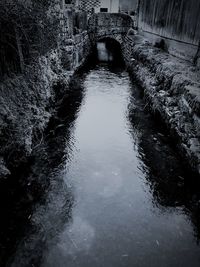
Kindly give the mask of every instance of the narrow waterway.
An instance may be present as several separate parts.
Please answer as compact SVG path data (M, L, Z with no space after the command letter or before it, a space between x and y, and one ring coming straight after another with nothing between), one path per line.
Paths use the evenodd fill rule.
M71 96L65 98L58 116L65 118L53 132L46 144L38 148L38 158L34 164L31 179L50 180L50 184L43 201L36 204L29 218L30 225L17 245L8 265L14 267L32 266L53 267L158 267L200 267L200 249L198 243L199 230L198 225L198 190L191 173L182 168L184 164L170 144L168 135L159 123L156 123L148 112L142 99L141 90L135 85L124 68L115 68L111 65L106 63L100 63L84 74L78 74L76 81L82 89L72 89ZM72 99L76 101L70 110L69 104Z

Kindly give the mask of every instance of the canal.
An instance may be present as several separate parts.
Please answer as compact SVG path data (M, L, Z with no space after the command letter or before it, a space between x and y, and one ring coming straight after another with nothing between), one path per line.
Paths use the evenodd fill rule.
M84 73L77 73L71 84L71 88L57 109L57 113L51 123L48 134L41 145L35 148L35 158L28 176L29 185L37 181L48 184L43 198L33 204L33 208L26 215L27 221L18 218L16 222L11 215L10 227L5 234L10 235L9 229L19 229L20 233L15 239L15 248L9 258L7 266L18 267L32 266L51 267L152 267L200 267L199 230L199 188L194 176L187 168L174 147L166 130L159 121L151 116L143 100L142 91L130 77L124 66L113 66L112 62L100 62L94 66L89 67Z

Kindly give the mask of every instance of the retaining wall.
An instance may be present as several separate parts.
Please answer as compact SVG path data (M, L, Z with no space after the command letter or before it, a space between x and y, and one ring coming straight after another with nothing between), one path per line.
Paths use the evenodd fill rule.
M128 68L131 74L143 88L146 100L153 111L158 112L163 120L170 130L173 136L177 137L178 145L183 156L187 158L192 168L200 174L200 92L200 72L191 64L180 59L175 58L159 49L152 46L140 36L131 37L127 36L124 41L122 49Z
M35 145L42 142L43 132L47 126L54 109L55 102L65 94L71 77L75 71L83 64L90 52L90 41L87 32L82 32L67 41L71 43L62 47L62 48L53 50L47 54L38 58L31 66L28 66L24 74L15 76L5 80L0 83L0 164L0 179L8 176L13 169L23 162L30 156Z

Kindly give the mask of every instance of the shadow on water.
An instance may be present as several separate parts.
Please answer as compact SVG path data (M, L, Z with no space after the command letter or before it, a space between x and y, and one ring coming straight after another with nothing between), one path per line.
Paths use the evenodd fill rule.
M139 155L142 163L141 168L146 175L146 182L153 197L154 205L158 207L162 212L165 208L180 209L184 213L188 215L194 227L194 233L197 243L199 243L200 237L200 180L198 174L192 172L186 160L180 156L168 130L163 123L160 118L151 114L146 107L144 102L142 89L140 88L132 81L133 87L131 93L131 103L136 103L133 105L129 104L129 115L128 113L129 120L132 126L132 131L133 139L137 140Z
M43 136L41 136L41 143L35 147L31 158L27 164L22 166L7 180L1 181L0 190L0 211L1 215L0 226L0 266L7 266L6 263L9 258L8 267L14 260L13 266L38 266L45 244L62 229L62 225L71 219L71 211L73 204L73 195L70 188L67 187L63 180L63 176L65 171L65 163L70 157L70 142L73 142L72 137L73 129L77 114L82 101L83 92L80 81L84 76L83 74L79 80L80 74L76 73L69 86L65 95L57 104L55 115L51 119L47 128ZM14 253L16 259L11 258Z

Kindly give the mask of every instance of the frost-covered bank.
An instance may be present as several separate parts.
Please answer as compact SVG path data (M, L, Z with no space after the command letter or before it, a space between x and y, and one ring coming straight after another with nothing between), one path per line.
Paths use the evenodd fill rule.
M146 100L153 111L159 112L162 118L170 129L172 133L177 139L182 152L187 158L191 166L200 174L200 91L200 70L192 65L192 64L180 59L176 58L161 50L152 46L148 41L139 36L126 36L123 48L123 53L131 74L135 77L144 90Z
M0 160L1 160L0 175L1 179L10 173L10 168L15 167L30 155L34 146L41 142L43 137L43 132L53 112L56 100L63 96L65 92L60 90L66 90L71 77L80 64L77 64L70 72L63 69L58 51L53 51L44 56L43 56L22 75L18 75L12 78L6 80L0 84L0 133L1 139Z
M1 28L0 39L0 54L1 58L0 67L0 178L5 178L12 172L13 168L17 167L20 163L25 161L35 147L42 142L43 137L43 133L53 112L54 106L57 100L63 96L64 92L67 88L70 78L78 67L83 64L90 51L90 44L88 35L86 29L87 25L87 16L85 12L75 12L72 10L66 10L62 1L57 0L49 1L40 1L2 0L0 7L0 24Z
M0 135L1 139L0 160L1 164L0 171L0 178L7 176L10 172L10 168L15 167L26 159L31 153L34 146L41 142L43 137L43 132L53 112L56 101L63 96L67 89L70 79L75 71L83 64L90 52L90 46L89 39L85 31L74 38L73 44L70 48L66 46L62 53L58 50L53 50L45 55L40 57L33 65L29 66L24 74L9 78L0 84ZM68 64L71 64L70 70L66 70L63 66L63 55L67 58L67 53L73 56L78 54L80 58L75 63L69 56Z

